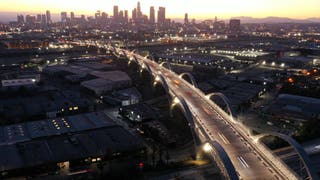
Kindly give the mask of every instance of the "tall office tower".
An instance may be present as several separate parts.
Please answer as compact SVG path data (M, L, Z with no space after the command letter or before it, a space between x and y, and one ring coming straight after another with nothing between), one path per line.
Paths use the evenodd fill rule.
M95 14L95 18L96 20L100 19L101 15L101 13L99 9Z
M125 15L124 19L125 17L125 22L128 23L129 21L128 10L123 11L125 12L125 13L124 17Z
M67 22L67 12L61 12L61 22Z
M105 20L108 18L108 14L106 12L102 12L101 14L101 18Z
M47 23L47 19L45 14L42 14L41 17L41 25L46 25Z
M153 6L151 8L150 6L150 11L149 22L152 24L156 23L155 22L155 10Z
M135 21L136 21L137 17L137 9L135 7L132 11L132 20Z
M24 16L22 15L17 15L17 23L20 25L24 24Z
M138 2L137 5L137 18L141 18L142 17L141 6L140 7L140 2Z
M51 14L49 10L47 10L46 13L47 23L50 24L52 23L51 16Z
M124 15L123 10L120 10L119 15L119 20L123 21L122 20L124 19Z
M26 24L31 25L33 25L36 21L36 17L31 15L26 15L25 21L26 19Z
M41 14L37 14L36 22L37 20L37 22L41 22Z
M165 24L166 15L165 14L165 7L159 7L158 14L158 18L157 22L160 26L161 25Z
M114 20L118 20L119 13L119 9L118 6L114 6L113 9L113 18Z
M188 13L185 13L184 24L189 24Z
M74 12L72 12L70 13L71 19L72 22L75 18L75 16Z
M85 15L81 15L81 21L86 21L86 19Z
M229 28L230 34L237 35L239 34L241 30L240 27L241 23L239 19L230 19L229 26Z

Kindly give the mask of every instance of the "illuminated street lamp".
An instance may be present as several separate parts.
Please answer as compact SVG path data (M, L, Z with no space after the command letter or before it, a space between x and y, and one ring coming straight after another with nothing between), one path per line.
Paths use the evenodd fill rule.
M180 101L176 96L173 101L174 104L176 104L180 103Z
M203 149L204 152L210 152L212 149L212 147L208 142L204 144Z

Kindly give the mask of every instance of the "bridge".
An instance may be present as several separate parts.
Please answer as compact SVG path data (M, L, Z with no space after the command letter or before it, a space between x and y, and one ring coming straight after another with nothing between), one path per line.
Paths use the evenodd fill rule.
M103 47L112 51L115 55L126 57L130 62L137 63L142 71L147 71L153 79L155 83L160 83L172 100L172 106L177 106L181 108L187 120L191 130L193 138L198 137L202 144L203 149L214 159L226 179L287 179L291 180L298 179L318 179L317 175L311 166L310 160L299 144L295 140L288 136L281 134L271 134L288 142L299 156L301 163L301 167L304 171L303 175L299 174L294 171L261 142L260 138L266 135L258 137L250 134L250 130L237 120L229 104L227 97L220 93L214 93L207 95L197 88L197 84L191 74L186 73L179 75L172 71L170 63L166 63L159 64L134 52L109 45L98 46ZM219 98L225 103L223 108L210 99L215 96ZM191 83L186 80L188 77ZM167 68L163 66L167 64Z

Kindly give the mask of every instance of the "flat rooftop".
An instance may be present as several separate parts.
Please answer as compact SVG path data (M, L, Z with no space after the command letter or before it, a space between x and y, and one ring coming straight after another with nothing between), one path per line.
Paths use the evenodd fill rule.
M38 138L64 134L69 133L88 130L114 126L116 125L111 119L102 112L96 112L92 113L81 114L72 116L63 117L31 122L16 124L5 126L0 127L0 145L13 144L18 142L22 142Z
M107 127L93 130L72 133L59 136L55 136L22 142L21 143L6 145L0 145L0 172L16 169L32 167L44 164L53 163L57 163L66 161L83 159L89 157L100 157L107 154L111 156L118 153L131 152L139 150L143 148L143 145L141 140L131 134L120 126L115 126L111 127Z
M127 73L120 71L93 71L89 74L95 76L99 78L101 78L115 82L122 81L131 81L131 79L127 74Z
M111 156L118 153L131 152L143 149L142 140L116 124L102 112L97 113L90 113L62 118L45 120L22 124L19 124L1 127L0 134L0 138L2 142L0 145L0 172L16 169L32 167L44 164L61 162L73 160L77 160L89 157L100 157L107 154ZM12 139L8 138L11 133Z

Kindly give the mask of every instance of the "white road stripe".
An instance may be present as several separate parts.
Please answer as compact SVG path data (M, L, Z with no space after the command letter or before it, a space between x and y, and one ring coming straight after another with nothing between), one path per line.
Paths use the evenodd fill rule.
M219 137L223 140L225 144L230 144L230 142L228 140L223 134L219 133L218 132Z
M237 158L244 168L249 168L249 166L245 160L240 156L237 157Z

